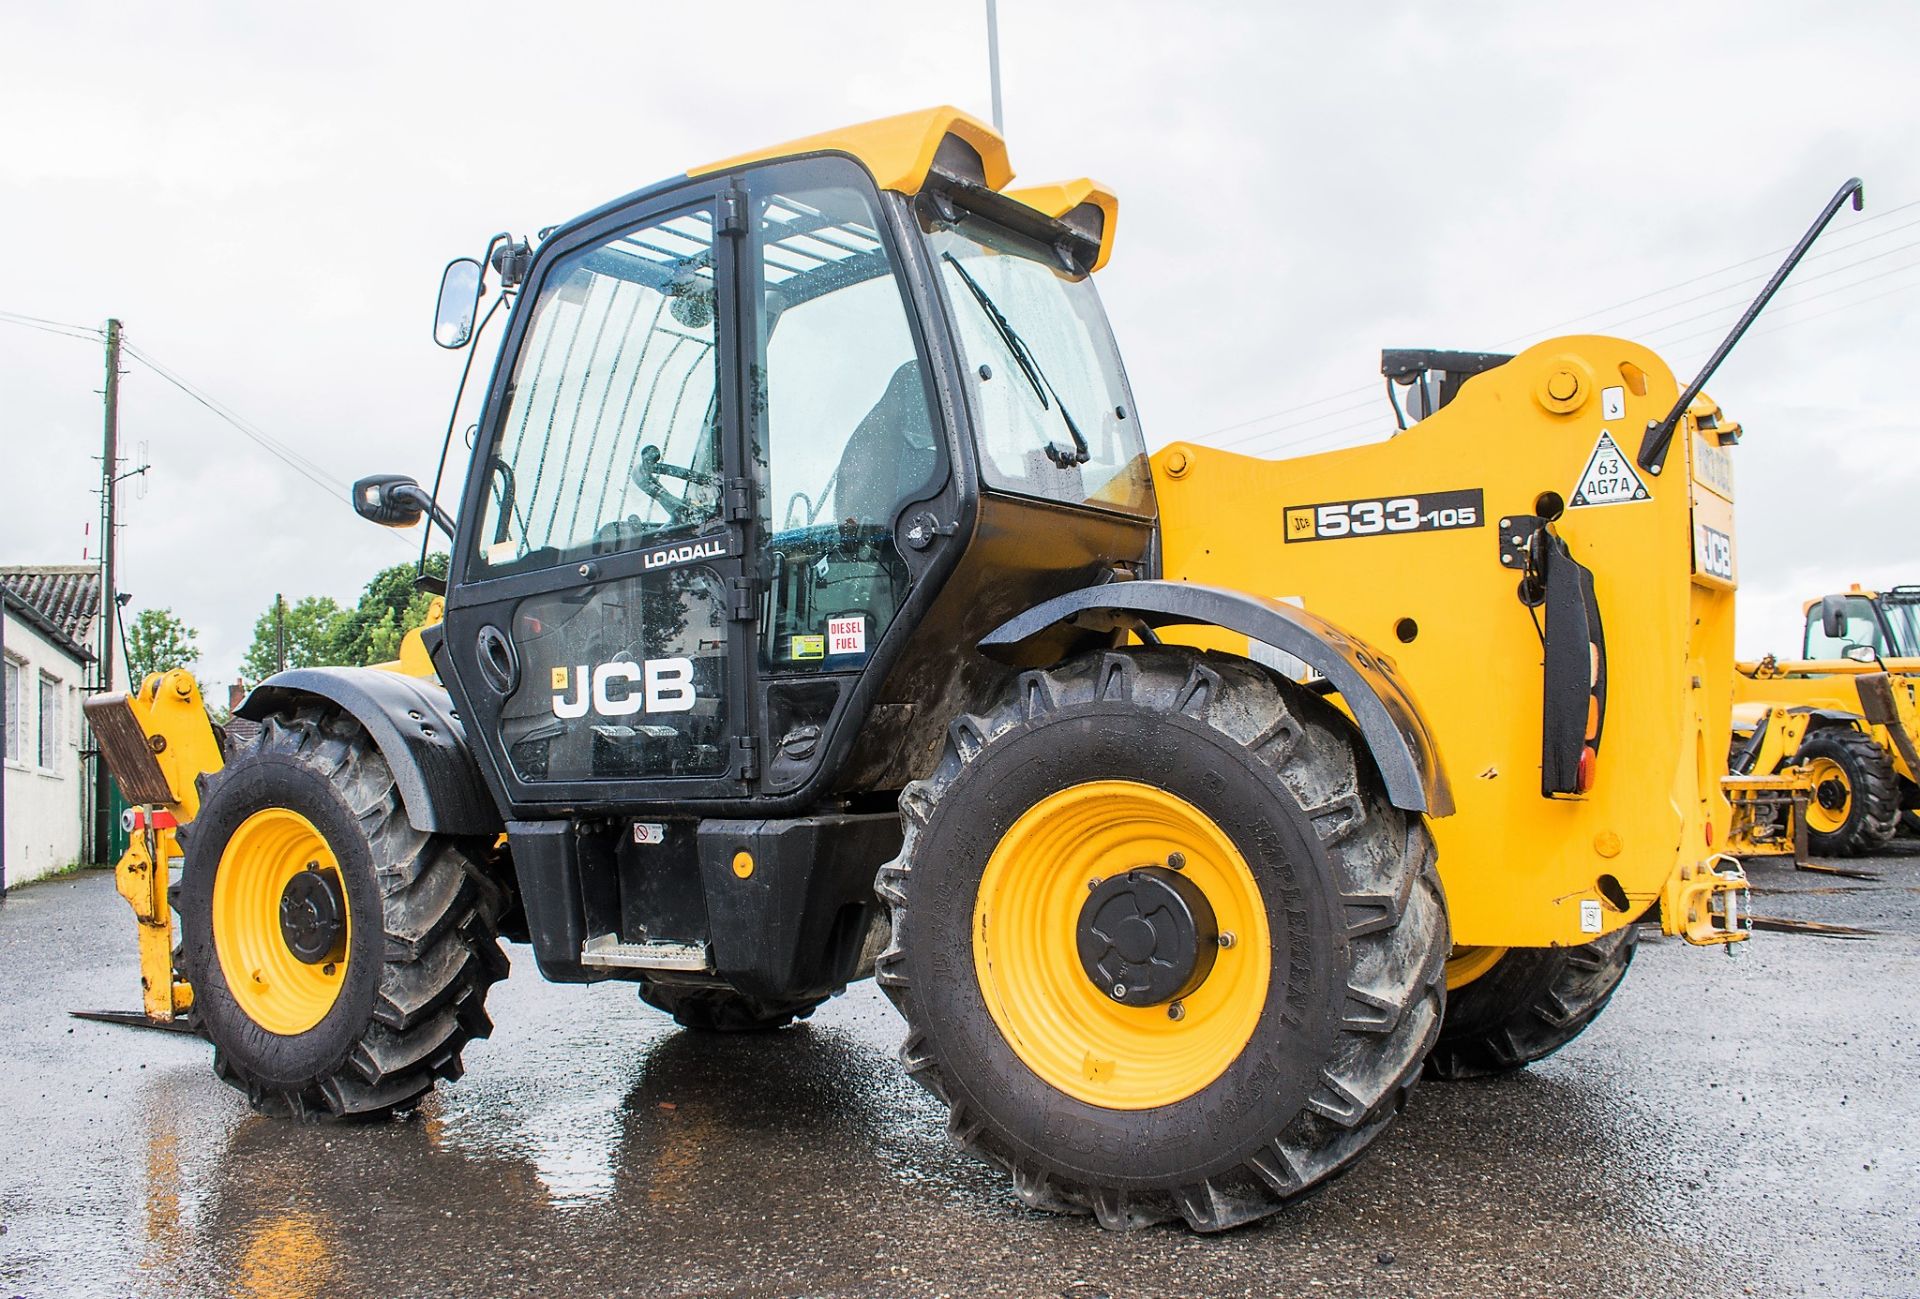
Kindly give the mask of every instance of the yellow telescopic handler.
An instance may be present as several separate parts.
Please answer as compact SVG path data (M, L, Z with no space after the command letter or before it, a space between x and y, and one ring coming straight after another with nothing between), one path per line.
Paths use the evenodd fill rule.
M1801 657L1797 660L1763 659L1736 663L1730 775L1726 784L1735 808L1735 852L1748 855L1788 851L1786 844L1800 840L1797 856L1858 856L1884 850L1900 828L1916 829L1915 809L1920 807L1920 588L1908 586L1873 592L1855 584L1846 592L1807 601ZM1745 786L1796 790L1798 813L1778 796L1747 809L1739 791Z
M1351 1165L1400 1110L1417 1080L1499 1074L1560 1048L1599 1013L1629 965L1636 923L1713 947L1747 938L1744 875L1724 852L1735 572L1731 456L1740 434L1700 388L1858 181L1842 189L1703 373L1684 389L1651 350L1608 337L1555 338L1514 355L1390 351L1382 367L1404 430L1379 445L1271 461L1177 441L1152 456L1093 280L1113 252L1118 200L1091 179L1015 188L1004 141L968 114L939 107L713 162L446 269L435 341L459 349L504 317L464 483L451 504L400 474L356 483L354 509L388 527L431 520L452 542L442 618L416 630L392 669L300 669L262 682L219 743L182 674L88 706L114 769L155 830L120 868L141 919L148 1011L208 1037L216 1071L268 1114L325 1117L401 1111L460 1069L512 940L551 981L623 980L689 1030L769 1030L803 1018L854 980L874 976L905 1018L904 1068L947 1106L952 1140L1005 1172L1022 1202L1124 1228L1173 1219L1207 1232L1262 1218Z

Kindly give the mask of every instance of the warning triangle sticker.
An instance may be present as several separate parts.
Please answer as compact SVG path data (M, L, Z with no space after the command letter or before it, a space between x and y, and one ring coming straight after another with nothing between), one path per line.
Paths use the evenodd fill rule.
M1604 428L1569 501L1569 507L1614 505L1650 500L1650 494L1631 462L1622 452L1608 430Z

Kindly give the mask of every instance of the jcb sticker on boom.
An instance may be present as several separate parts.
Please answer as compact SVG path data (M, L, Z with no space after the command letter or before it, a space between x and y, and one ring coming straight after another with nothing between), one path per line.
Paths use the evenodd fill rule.
M1475 488L1411 495L1292 506L1286 507L1284 515L1284 540L1289 543L1374 535L1386 535L1484 526L1483 490Z

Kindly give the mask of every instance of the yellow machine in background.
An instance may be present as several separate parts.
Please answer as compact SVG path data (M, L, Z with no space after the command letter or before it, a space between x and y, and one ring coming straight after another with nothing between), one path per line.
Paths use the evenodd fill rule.
M184 856L179 834L199 812L201 778L220 772L224 764L221 743L194 675L183 668L148 675L134 695L101 695L86 702L86 714L130 809L130 845L115 867L117 889L132 907L137 921L142 990L142 1018L157 1026L174 1026L192 1009L193 989L176 967L174 921L168 890ZM421 625L407 630L395 660L375 667L412 676L433 677L433 667L422 642L422 630L441 621L445 601L434 598ZM131 1017L119 1012L85 1012L86 1017L123 1021Z
M1822 857L1869 854L1885 847L1920 802L1920 626L1920 588L1902 587L1879 593L1854 585L1846 592L1806 602L1801 659L1783 661L1772 657L1736 663L1729 794L1753 781L1783 788L1804 787L1805 850ZM1734 851L1778 851L1790 836L1778 802L1747 819L1754 829Z

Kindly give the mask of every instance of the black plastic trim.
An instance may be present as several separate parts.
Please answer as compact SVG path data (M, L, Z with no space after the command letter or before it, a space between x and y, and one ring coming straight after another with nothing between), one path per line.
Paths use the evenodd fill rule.
M1262 597L1212 586L1170 581L1128 581L1085 588L1048 600L1001 625L978 644L982 652L1011 657L1022 642L1087 615L1125 613L1152 627L1185 624L1213 625L1244 634L1300 659L1321 673L1343 698L1361 730L1395 807L1442 817L1454 811L1452 795L1431 734L1407 687L1398 678L1390 658L1333 624L1306 611Z
M257 722L315 699L330 702L347 712L366 729L392 771L411 826L423 832L464 835L493 835L502 829L502 819L484 781L448 692L433 681L373 668L329 667L296 669L279 673L258 685L235 711L237 716Z

